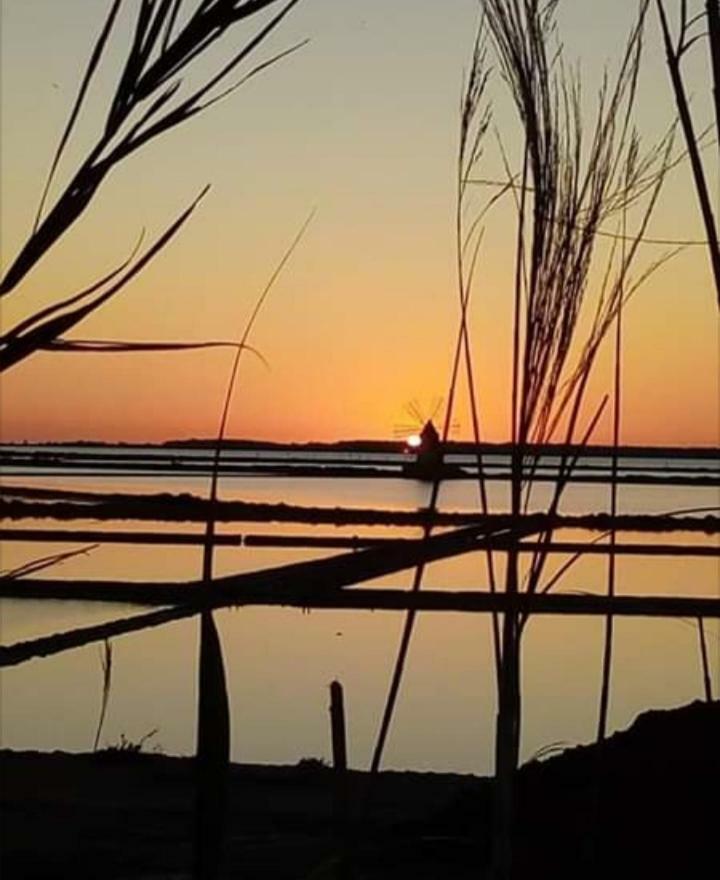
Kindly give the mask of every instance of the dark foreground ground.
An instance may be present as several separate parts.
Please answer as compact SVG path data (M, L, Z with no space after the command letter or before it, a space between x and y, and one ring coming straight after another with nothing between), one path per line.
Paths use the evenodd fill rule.
M610 738L602 748L579 747L522 769L519 781L520 810L516 848L516 876L524 878L695 878L715 874L720 826L720 703L696 703L673 711L643 713L629 729ZM189 759L122 752L77 755L0 751L1 873L3 880L53 878L144 878L187 879L191 861L193 766ZM485 878L492 826L490 782L469 776L425 773L383 773L380 778L369 820L362 827L355 823L355 878ZM295 767L232 766L230 816L223 877L274 880L336 877L331 861L336 848L332 832L333 772L308 760ZM366 780L363 773L351 774L351 803L357 806Z

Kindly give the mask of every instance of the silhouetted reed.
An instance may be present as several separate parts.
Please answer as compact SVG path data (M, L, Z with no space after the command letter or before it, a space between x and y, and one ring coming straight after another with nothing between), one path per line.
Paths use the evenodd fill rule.
M631 121L641 57L647 2L643 3L612 82L607 74L601 83L596 114L588 133L581 109L580 79L563 63L563 48L556 33L556 2L485 0L482 5L500 71L510 90L524 139L521 185L517 200L517 235L514 302L511 413L512 454L511 515L518 522L528 506L537 458L528 452L530 444L545 444L561 432L565 445L579 441L580 450L590 440L607 400L600 400L584 427L581 422L587 386L598 352L624 301L668 258L666 254L631 284L629 274L671 161L672 132L644 153ZM527 615L504 613L501 632L496 751L497 792L494 867L497 877L509 877L512 869L513 785L519 758L521 719L521 638ZM581 316L587 309L598 233L604 223L631 207L641 212L639 225L617 262L613 247L592 314L589 331L580 337ZM508 550L505 589L508 595L539 592L553 530L541 531L539 546L525 574L521 575L517 547ZM547 511L556 514L578 456L563 455L559 476ZM506 158L509 185L516 181Z
M261 71L301 46L302 42L255 65L234 83L228 84L229 77L257 51L299 0L200 0L194 4L178 0L142 0L138 5L121 75L105 111L103 127L70 179L48 208L49 195L62 159L72 141L92 82L101 64L122 5L119 0L113 1L94 47L74 104L54 156L32 230L0 282L0 297L10 294L85 212L105 180L117 166L157 137L173 129L218 102ZM95 283L68 298L59 299L23 319L0 338L0 371L8 369L38 350L53 348L72 351L102 351L106 348L61 339L63 335L121 290L161 251L180 230L206 192L207 186L163 233L137 258L140 243L126 260ZM206 74L199 82L186 87L185 78L196 60L241 23L274 6L281 7L214 72ZM139 350L127 343L116 350ZM157 347L145 342L144 351Z
M210 880L220 874L230 736L230 708L222 648L212 611L244 604L402 609L408 612L370 769L379 770L418 610L486 611L492 614L498 701L496 729L496 877L511 877L515 771L518 767L522 712L521 670L523 629L533 613L586 613L607 616L606 660L599 729L604 736L609 688L612 613L677 615L691 611L698 617L706 692L710 694L702 614L718 614L715 600L615 597L614 570L620 420L622 309L627 300L669 256L663 256L633 280L629 277L671 161L672 132L645 153L631 122L649 0L644 0L614 79L605 76L589 138L582 118L580 82L563 63L563 49L555 43L555 0L481 0L483 13L461 106L455 226L460 317L443 433L447 442L459 373L464 366L469 389L481 511L465 529L432 536L434 526L464 521L436 515L440 478L434 479L428 506L401 521L422 526L421 540L387 543L334 557L231 577L214 578L215 529L224 512L217 496L222 452L242 352L248 350L251 330L272 285L305 232L307 220L263 290L237 342L178 343L65 340L61 336L129 282L177 233L197 205L198 199L136 260L136 253L94 285L25 319L1 339L0 368L7 368L40 349L60 351L139 351L227 345L235 349L213 452L209 498L194 514L205 523L201 578L189 584L149 585L81 585L106 599L112 589L124 590L126 600L175 606L2 649L0 666L190 617L200 616L197 728L198 783L194 877ZM69 121L53 161L33 231L0 285L0 294L10 293L82 214L113 167L149 141L200 112L288 52L260 63L235 84L213 92L269 35L298 0L289 0L224 66L184 98L180 98L182 75L193 61L238 22L275 4L278 0L201 0L189 16L181 16L182 0L141 0L126 62L99 138L68 186L46 212L48 194L121 6L115 0L96 44ZM509 513L497 518L489 513L482 457L480 411L467 314L482 243L482 222L488 208L510 191L515 196L518 215L513 303L511 500ZM609 398L602 398L584 419L588 383L600 349L614 324L616 329L611 512L603 518L562 517L559 506L584 446L589 442ZM485 98L489 75L487 35L515 105L523 135L522 171L515 174L506 155L508 180L489 204L469 218L468 197L491 119ZM547 596L591 543L579 549L552 540L557 527L581 522L585 528L611 528L610 561L608 596ZM476 551L486 553L490 594L419 593L426 563ZM536 517L527 514L541 447L561 435L563 442L560 470L546 512ZM621 247L611 247L594 306L590 301L591 277L603 224L623 216ZM413 566L411 593L394 590L345 591L341 588ZM309 521L337 522L344 511L310 511L266 506L253 512L256 519L304 517ZM101 711L94 744L97 749L110 691L112 654L105 641ZM60 554L25 565L5 577L23 577L74 554ZM496 589L492 551L506 553L505 591ZM544 578L547 558L560 547L572 555L552 576ZM624 219L631 208L640 216L635 231L628 235ZM352 516L371 516L377 524L383 511L351 511ZM581 334L581 316L592 309L588 332ZM530 555L526 571L519 561Z
M618 509L618 453L620 442L622 380L623 308L623 297L621 289L615 320L613 387L612 397L613 401L612 444L610 483L610 516L616 517ZM608 615L605 624L597 738L598 743L606 737L611 683L614 624L612 615ZM609 533L609 549L607 573L607 593L609 597L614 597L616 588L616 532L613 528ZM620 245L622 252L620 261L624 263L627 235L627 210L623 209L622 217Z
M704 622L703 617L698 617L697 623L699 647L703 686L704 697L707 702L712 702L713 698L712 676L711 676Z
M229 699L221 644L212 610L203 610L200 616L200 635L197 728L197 747L198 779L196 818L195 877L199 880L212 880L219 875L225 822L230 740L230 718ZM313 216L311 212L274 270L256 302L240 336L230 371L215 443L202 558L202 583L204 589L212 589L215 542L215 506L217 502L221 456L242 354L249 348L248 340L261 309L275 282L301 240Z
M112 644L109 639L104 639L101 651L100 660L102 675L102 681L101 704L93 746L93 751L98 751L101 734L105 719L109 700L112 680L112 673L113 655Z
M88 90L98 70L121 9L121 0L113 0L89 61L67 123L54 156L31 232L0 282L0 297L11 293L84 213L109 174L122 162L150 142L218 102L261 71L299 47L301 43L260 62L231 85L228 79L265 41L299 0L199 0L195 5L178 0L139 0L122 72L106 110L103 128L56 200L47 208L52 184L85 105ZM128 284L177 234L207 191L207 187L138 258L141 240L130 256L112 271L75 295L55 301L26 317L0 337L0 371L8 369L38 350L110 352L165 351L212 347L228 343L165 343L62 339L64 335ZM218 876L224 820L224 784L229 755L229 707L221 647L210 609L201 612L198 706L198 797L194 877L210 880ZM242 22L274 6L280 8L218 69L183 91L184 79L195 60ZM213 535L213 505L216 500L219 456L239 361L255 317L283 261L259 301L236 348L235 359L220 426L214 463L203 558L203 582L207 587L212 579ZM95 742L97 748L109 696L112 656L106 640L102 702ZM71 554L57 554L9 574L17 578L56 563Z
M14 581L39 572L63 563L65 561L78 556L86 554L97 548L100 544L93 544L75 550L56 553L34 559L13 568L13 569L0 571L0 581Z
M663 0L656 0L667 64L676 105L682 129L705 232L718 303L720 308L720 242L718 236L717 219L713 210L709 184L700 149L701 138L696 131L682 68L683 57L699 41L707 37L712 81L708 90L712 92L715 117L716 144L720 149L720 0L705 0L705 13L690 15L687 0L680 0L678 11L677 37L674 37ZM697 32L698 24L705 25L706 30Z
M481 221L491 206L503 196L506 188L477 216L467 224L469 187L473 171L482 157L484 141L491 123L491 110L486 98L489 76L486 66L487 47L484 24L482 18L473 45L472 60L460 107L460 126L456 166L455 237L457 285L459 304L459 322L449 383L441 442L446 445L450 433L460 374L463 367L467 382L477 466L477 477L481 511L487 517L489 510L482 453L479 405L474 373L468 316L468 309L483 236ZM411 609L406 617L370 765L370 773L374 777L379 771L405 669L416 617L415 609ZM436 511L442 474L438 470L433 479L427 510L432 515ZM488 545L486 552L486 563L490 590L495 591L495 575L492 550ZM415 570L411 588L412 592L420 591L426 566L422 562ZM492 628L496 659L499 664L499 634L498 615L492 612ZM423 539L429 538L433 527L430 521L423 530Z

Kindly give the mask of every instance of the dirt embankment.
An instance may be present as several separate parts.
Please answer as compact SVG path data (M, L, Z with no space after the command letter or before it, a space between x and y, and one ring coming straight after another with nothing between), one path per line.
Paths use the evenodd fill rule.
M517 878L605 878L626 876L668 878L705 876L715 859L720 815L720 703L697 703L676 710L643 713L628 730L613 736L601 747L581 746L522 769L518 782L520 811L516 846ZM3 880L53 878L188 878L192 844L193 762L186 758L119 752L79 755L0 751L2 872ZM492 785L489 780L452 774L383 773L366 823L354 822L354 859L361 878L485 878L492 832ZM337 850L333 829L333 772L311 760L292 767L232 765L230 777L230 807L223 877L249 880L335 876L324 868ZM367 780L364 773L351 773L351 804L358 808Z

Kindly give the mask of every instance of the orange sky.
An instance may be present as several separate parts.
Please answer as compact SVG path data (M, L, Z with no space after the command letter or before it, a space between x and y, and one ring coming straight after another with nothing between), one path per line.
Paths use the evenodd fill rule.
M214 187L187 226L151 266L113 301L72 333L77 338L183 340L237 337L260 290L311 208L317 216L267 302L251 340L269 363L246 357L230 423L230 435L285 440L391 437L413 397L424 407L446 391L457 320L452 225L458 94L475 24L476 4L470 0L447 4L370 2L351 7L328 0L307 0L275 41L279 48L309 34L312 44L198 119L150 146L111 176L89 211L20 289L2 301L4 328L51 298L70 295L128 256L142 227L155 235L210 181ZM218 351L156 355L37 355L2 376L0 412L5 440L153 440L214 434L232 354ZM720 440L718 317L705 250L689 246L646 285L627 310L622 440L633 443L714 444ZM105 6L69 0L61 4L5 0L2 9L2 259L5 266L27 233L47 168ZM486 437L502 441L508 434L512 213L509 205L491 214L472 309L472 329ZM600 69L613 54L630 16L626 0L604 3L565 2L566 43L581 57L591 95ZM673 172L651 227L655 238L703 238L687 168ZM653 21L635 121L651 138L671 120L669 89ZM692 59L688 70L698 119L709 123L703 61ZM499 80L494 87L495 119L511 144L514 130L510 104ZM81 132L88 139L114 74L114 53ZM591 389L594 401L610 386L610 363L603 357ZM637 273L659 256L663 249L647 245L638 260ZM470 425L464 399L458 411L459 436L467 436ZM497 157L488 156L487 177L501 175ZM595 439L608 439L607 418Z

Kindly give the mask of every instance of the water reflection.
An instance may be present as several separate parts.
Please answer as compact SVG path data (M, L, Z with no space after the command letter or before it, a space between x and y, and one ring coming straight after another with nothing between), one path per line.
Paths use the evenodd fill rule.
M217 613L225 650L234 716L232 752L234 760L283 763L311 755L329 757L327 686L335 677L344 683L349 720L350 759L355 766L367 765L402 624L402 614L387 612L327 611L304 614L297 610L250 608ZM421 614L385 762L391 767L484 772L491 770L495 704L489 620L485 615ZM104 738L116 742L121 733L135 739L157 726L159 743L171 753L193 750L197 622L184 621L114 640L114 678ZM589 741L594 735L600 671L601 619L535 618L528 624L523 665L525 716L523 751L525 758L552 741ZM2 678L2 743L10 748L90 749L100 703L101 677L97 645L4 671ZM610 724L613 729L625 726L644 708L677 705L702 695L696 628L681 621L622 620L618 622ZM427 504L428 486L403 480L276 480L224 480L221 497L306 504L413 508ZM201 548L107 545L65 562L53 575L65 578L185 580L199 576ZM719 595L720 571L718 559L620 557L617 562L618 593ZM6 643L136 612L128 606L0 601L0 634ZM702 488L621 487L623 511L655 511L718 504L718 490ZM216 574L226 574L334 554L334 550L230 547L216 552ZM424 583L433 588L487 588L485 556L476 554L431 564ZM203 492L206 481L196 479L64 480L63 486L104 491L144 491ZM221 531L237 533L340 535L390 534L383 529L255 523L222 525ZM569 570L557 590L604 591L606 558L587 556ZM571 485L564 503L566 513L607 508L607 492L603 487ZM11 568L38 555L69 548L67 544L34 545L9 542L3 549L3 568ZM444 509L477 508L477 489L467 482L444 484L440 503ZM122 530L201 532L200 524L121 523ZM712 623L707 634L716 685L720 679L720 629ZM412 575L407 572L376 580L375 585L406 587ZM491 483L491 506L501 510L506 503L505 487ZM673 535L673 541L705 543L710 539L697 535ZM111 529L113 524L77 521L76 528ZM623 541L660 541L660 537L627 534ZM548 578L567 557L556 556L547 565ZM579 540L580 533L558 532L557 540ZM21 525L49 528L50 520L26 521Z

